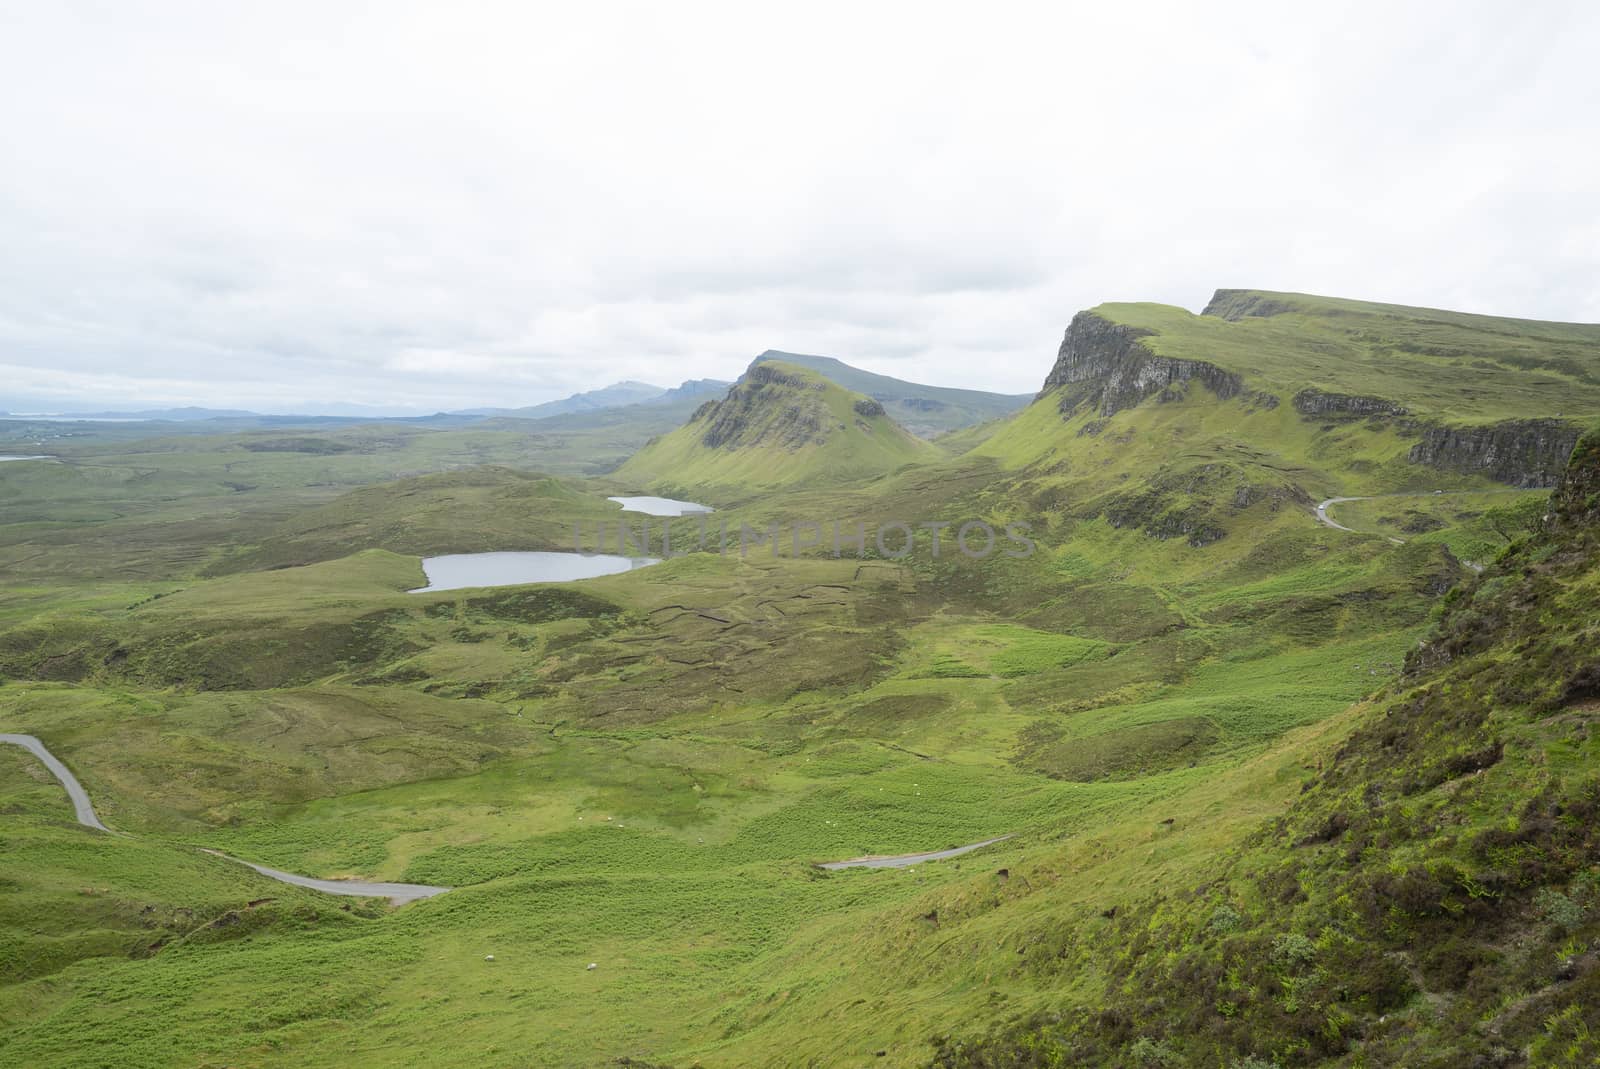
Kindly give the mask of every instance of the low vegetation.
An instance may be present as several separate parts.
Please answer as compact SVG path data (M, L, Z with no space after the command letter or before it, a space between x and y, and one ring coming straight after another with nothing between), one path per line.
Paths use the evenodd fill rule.
M1391 419L1307 420L1290 399L1311 384L1425 402L1391 386L1457 358L1432 350L1469 342L1521 384L1482 402L1439 393L1439 412L1464 421L1537 416L1544 375L1583 385L1586 328L1514 327L1495 357L1484 324L1372 306L1264 307L1256 297L1223 297L1213 317L1133 310L1170 345L1214 339L1249 387L1226 398L1196 382L1107 415L1054 387L1012 419L942 448L911 437L870 400L779 362L609 477L554 463L541 440L512 429L326 429L138 439L118 426L59 443L60 463L0 467L0 730L35 734L75 770L115 836L77 827L63 792L23 750L1 746L0 1063L57 1066L381 1066L412 1056L433 1065L1297 1066L1593 1065L1600 902L1597 843L1596 440L1581 442L1557 496L1409 462L1416 435ZM906 556L779 545L688 555L580 583L415 594L424 553L567 548L573 527L621 518L606 495L649 487L708 502L729 525L934 521L1024 525L1035 549L1024 556L937 554L924 528ZM267 880L200 847L307 875L448 884L450 893L408 905L334 898ZM938 850L1006 835L978 853L896 869L821 871L816 861ZM1354 360L1336 382L1306 351L1386 353ZM1331 496L1370 497L1336 507L1344 531L1318 524L1313 506Z

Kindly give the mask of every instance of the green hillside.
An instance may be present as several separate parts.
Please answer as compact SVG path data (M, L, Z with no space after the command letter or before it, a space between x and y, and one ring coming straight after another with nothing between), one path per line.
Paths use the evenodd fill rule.
M722 399L704 403L684 426L648 444L619 468L614 478L634 485L683 489L689 495L715 489L725 492L823 483L838 484L882 474L908 463L933 459L938 452L897 425L876 401L843 388L814 370L774 360L756 362Z
M1211 329L1279 329L1278 380L1222 357L1170 356L1100 313L1079 316L1041 397L958 452L912 438L873 403L808 369L768 361L605 480L546 473L555 454L583 468L578 437L553 452L519 421L469 431L348 429L321 435L66 438L60 463L0 464L0 731L36 734L77 773L115 837L73 825L66 796L27 753L0 745L0 1064L88 1067L673 1066L1315 1066L1593 1065L1596 910L1593 810L1597 464L1593 439L1568 457L1518 378L1437 426L1511 425L1482 467L1470 434L1422 451L1438 413L1296 399L1338 316L1289 313L1240 321L1180 314ZM572 523L620 517L605 495L646 487L713 504L730 528L816 521L1026 525L1032 553L964 556L920 527L906 557L777 543L747 554L698 552L596 580L416 594L424 554L561 547ZM433 883L453 890L403 907L294 889L197 851L201 846L308 876ZM940 850L1002 837L978 852L896 868L821 870L815 863ZM1526 354L1552 360L1570 328L1533 326ZM674 520L674 545L692 548L696 516ZM1382 329L1402 333L1425 316L1401 309Z
M1031 395L1010 395L925 385L865 371L830 357L802 355L769 350L756 358L752 365L775 361L815 371L848 390L863 394L879 402L896 422L920 437L930 438L1006 416L1024 407L1031 399Z

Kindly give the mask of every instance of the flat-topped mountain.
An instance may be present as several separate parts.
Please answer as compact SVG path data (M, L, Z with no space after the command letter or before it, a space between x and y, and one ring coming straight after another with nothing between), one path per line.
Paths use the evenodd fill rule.
M1220 289L1200 316L1175 307L1148 303L1108 303L1078 314L1069 328L1045 388L1109 377L1113 392L1101 398L1104 407L1115 410L1174 383L1194 378L1221 392L1269 391L1310 415L1416 415L1446 422L1486 423L1505 418L1565 415L1581 427L1600 411L1600 326L1532 321L1288 293Z
M618 470L616 477L643 485L767 487L854 479L890 471L905 463L937 455L934 448L898 425L875 399L846 389L812 369L773 359L757 360L723 398L704 403L684 426L649 443Z
M1011 395L925 385L865 371L829 357L802 355L769 350L757 357L751 366L776 361L813 370L847 389L863 394L879 402L896 422L920 437L931 438L950 431L996 419L1018 411L1030 401L1030 395Z
M1098 427L1151 399L1207 398L1237 407L1240 416L1283 408L1293 426L1338 437L1353 427L1388 433L1406 462L1457 474L1479 475L1517 486L1552 486L1583 429L1600 416L1600 326L1531 321L1269 291L1219 290L1201 315L1161 304L1113 302L1075 315L1042 391L1064 418L1085 414ZM1264 425L1250 436L1268 446L1285 436Z

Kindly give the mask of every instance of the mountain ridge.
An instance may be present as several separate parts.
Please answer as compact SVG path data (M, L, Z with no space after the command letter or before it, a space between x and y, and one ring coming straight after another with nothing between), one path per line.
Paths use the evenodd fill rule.
M1392 433L1404 462L1455 474L1478 475L1517 487L1549 487L1558 479L1580 434L1600 415L1600 326L1543 323L1267 291L1220 290L1200 317L1175 307L1150 304L1106 304L1077 313L1071 321L1037 400L1052 395L1064 420L1086 405L1104 422L1151 399L1169 403L1199 391L1249 411L1291 409L1316 435L1344 426Z
M866 371L834 358L767 350L755 358L750 367L769 361L782 362L816 371L847 389L868 396L884 405L887 413L908 430L920 437L929 438L1012 414L1026 405L1032 395L1007 395L984 391L926 385Z

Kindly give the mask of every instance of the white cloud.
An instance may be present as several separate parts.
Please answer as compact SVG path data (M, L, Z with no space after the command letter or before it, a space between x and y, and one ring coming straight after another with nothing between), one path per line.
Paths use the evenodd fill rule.
M1197 308L1217 285L1294 289L1543 318L1600 319L1594 257L1600 145L1591 134L1600 16L1590 5L1547 3L1510 17L1496 4L1348 4L1309 13L1271 4L989 5L598 5L440 4L108 5L13 5L0 18L0 114L11 153L0 173L0 404L19 396L95 406L171 402L280 407L335 399L432 408L535 401L622 378L732 377L766 347L825 354L921 381L1025 392L1038 387L1070 314L1105 299L1154 299Z

